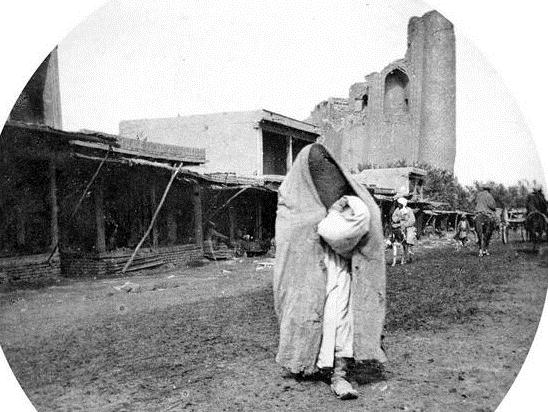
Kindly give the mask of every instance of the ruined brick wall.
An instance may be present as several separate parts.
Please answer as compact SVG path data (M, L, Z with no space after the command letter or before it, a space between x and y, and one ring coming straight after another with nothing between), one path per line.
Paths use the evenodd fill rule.
M56 47L46 58L31 77L18 98L9 116L9 119L31 123L45 124L52 127L61 129L62 125L61 106L57 49Z
M315 108L311 115L306 121L314 124L320 127L322 131L320 142L327 146L337 159L342 159L342 145L337 143L342 140L342 133L344 129L344 124L349 111L348 100L340 98L330 98L330 99L320 102Z
M147 139L155 142L202 148L206 150L206 161L205 168L207 172L232 172L250 176L262 173L258 157L262 152L259 143L260 129L255 128L262 115L262 111L251 111L247 112L232 112L169 118L120 121L119 134L125 137Z
M456 64L455 37L453 25L439 13L431 12L423 15L422 22L424 29L424 38L422 75L421 112L419 142L419 162L453 171L456 152ZM413 37L412 41L423 41ZM415 32L422 35L422 30Z
M411 164L418 162L453 171L456 150L455 95L456 90L455 65L455 42L453 25L435 10L422 16L410 19L408 29L408 49L405 58L391 63L381 71L367 75L364 82L355 83L350 88L348 98L332 98L317 105L307 120L321 128L323 142L347 169L357 171L367 165L383 166L401 160Z

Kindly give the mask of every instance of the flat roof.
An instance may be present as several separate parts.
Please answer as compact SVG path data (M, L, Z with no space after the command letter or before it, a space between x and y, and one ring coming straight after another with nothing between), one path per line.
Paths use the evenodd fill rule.
M112 148L113 152L137 157L141 157L158 160L201 164L205 163L206 157L205 149L166 144L146 141L137 139L111 135L116 138L116 142L118 143L118 147ZM110 148L104 144L93 142L86 142L75 140L70 143L76 146L105 151ZM83 132L88 134L88 131Z
M320 132L319 128L314 124L298 120L287 116L264 109L262 109L263 116L262 120L268 121L284 125L284 126L307 132L313 134L320 136Z
M356 175L360 175L364 176L370 173L375 174L381 174L384 172L398 172L410 174L414 174L424 176L428 173L426 170L419 168L409 166L411 167L393 167L364 169Z
M59 139L68 143L73 140L77 140L85 142L95 143L114 146L118 146L117 137L115 136L103 133L91 131L80 131L76 132L57 129L47 125L35 123L29 123L20 121L8 120L5 124L2 131L11 129L22 130L31 132L40 133Z

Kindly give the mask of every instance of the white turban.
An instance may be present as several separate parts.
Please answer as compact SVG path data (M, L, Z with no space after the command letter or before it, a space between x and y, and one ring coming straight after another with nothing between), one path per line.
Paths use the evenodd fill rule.
M402 197L401 197L396 201L405 207L406 206L408 202L406 198Z

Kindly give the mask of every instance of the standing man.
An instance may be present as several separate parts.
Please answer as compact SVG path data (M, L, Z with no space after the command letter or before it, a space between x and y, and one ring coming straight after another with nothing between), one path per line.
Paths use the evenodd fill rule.
M487 184L482 184L479 191L476 195L475 202L475 214L481 213L485 214L494 218L496 209L496 203L491 193L491 187Z
M404 235L404 239L407 245L409 254L413 255L414 253L412 248L416 242L416 230L415 225L416 219L413 210L407 206L408 200L404 197L400 197L397 201L397 207L392 216L392 223L401 229Z
M526 208L528 214L535 211L539 212L546 215L548 212L547 202L542 191L542 186L538 185L533 188L532 194L531 192L527 197L526 202Z
M495 227L497 217L496 214L496 202L490 192L491 188L489 184L484 184L480 186L480 190L477 194L475 200L475 227L478 240L479 249L479 256L489 256L488 246Z

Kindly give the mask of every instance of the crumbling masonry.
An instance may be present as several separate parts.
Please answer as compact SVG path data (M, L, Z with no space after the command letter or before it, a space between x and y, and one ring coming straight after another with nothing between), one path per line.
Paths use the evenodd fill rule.
M455 97L456 92L455 51L455 38L453 24L436 11L431 11L420 17L411 18L408 25L408 48L405 58L391 63L381 71L367 75L364 82L356 83L350 87L348 98L331 98L318 104L307 121L321 127L324 142L338 159L350 170L357 171L366 167L381 167L403 160L408 164L421 163L453 171L456 152Z

